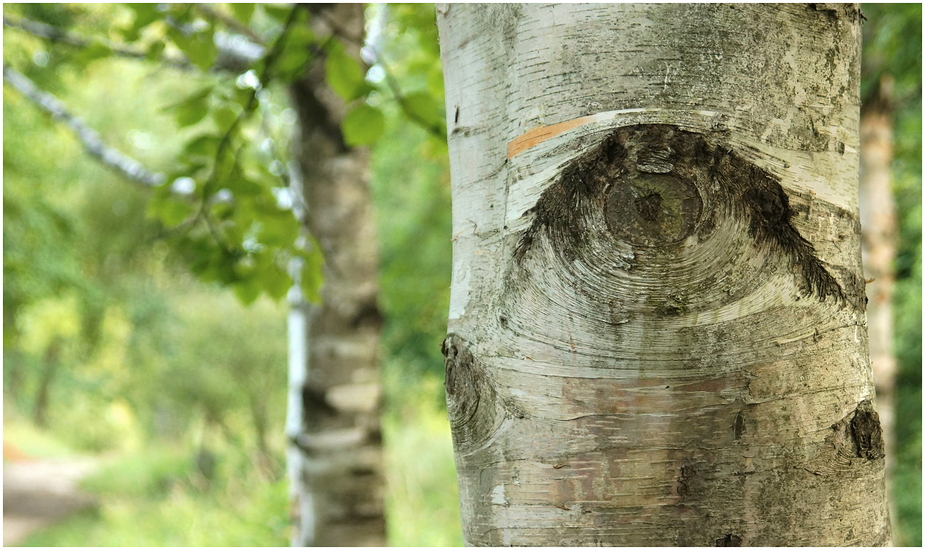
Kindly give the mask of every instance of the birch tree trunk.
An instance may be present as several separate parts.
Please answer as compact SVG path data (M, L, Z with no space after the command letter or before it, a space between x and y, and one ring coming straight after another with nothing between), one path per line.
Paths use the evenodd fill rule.
M892 300L894 281L893 265L896 255L896 207L893 200L891 167L893 160L892 131L893 127L890 92L891 80L887 77L874 95L865 102L860 115L860 217L862 224L862 261L867 283L870 354L886 448L892 452L894 440L894 417L893 396L897 366L893 348ZM887 463L889 472L892 461L888 454Z
M437 5L446 90L453 191L454 259L448 335L444 343L447 396L459 478L465 541L471 545L787 546L886 545L891 541L883 478L884 455L867 347L858 206L859 11L857 5L719 5L695 4L498 5Z
M291 437L295 446L290 453L291 467L297 470L296 532L292 543L304 546L385 546L384 481L380 419L381 391L378 352L381 318L377 304L378 252L368 179L369 149L346 146L339 128L347 107L325 81L323 52L319 50L305 77L292 86L291 95L298 114L298 135L294 142L294 153L301 182L307 228L321 246L325 262L320 305L308 307L303 324L298 304L294 305L291 330L304 326L307 337L307 367L294 388L298 406L290 412L301 425ZM359 52L364 36L363 4L312 4L307 7L312 13L312 30L318 38L338 33L349 54L362 63Z
M896 257L897 221L892 189L893 131L891 88L892 78L884 77L877 91L863 103L860 116L860 217L862 225L862 263L867 285L869 348L886 453L886 478L891 481L895 462L895 416L894 393L897 365L893 347L893 314L892 307L894 280L893 263ZM895 493L894 488L888 483L888 496ZM891 506L891 516L895 518L895 507Z

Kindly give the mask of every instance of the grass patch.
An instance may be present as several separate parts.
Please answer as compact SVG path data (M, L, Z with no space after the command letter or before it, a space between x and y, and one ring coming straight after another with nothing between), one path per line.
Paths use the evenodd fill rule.
M463 546L460 521L458 487L449 425L446 413L432 396L440 392L442 381L434 377L425 377L418 387L405 388L402 393L402 405L389 410L383 419L386 471L388 489L386 499L388 541L391 546Z
M90 493L103 497L155 497L167 494L173 485L187 478L191 473L191 458L186 454L176 450L154 449L149 452L124 456L105 466L81 482L81 487Z
M79 513L30 537L23 546L288 546L288 495L286 479L268 482L247 471L226 472L208 484L194 467L193 454L166 448L153 448L146 452L123 456L106 465L82 483L84 489L98 496L101 503L96 510ZM232 449L218 457L220 461L237 462Z
M892 489L893 508L894 544L897 546L922 547L922 441L921 437L922 393L921 388L913 388L906 385L898 385L896 399L897 423L896 427L897 443L895 469L890 481Z
M10 444L14 447L17 454L21 453L31 458L60 458L72 456L78 453L72 448L44 430L38 428L28 420L9 411L5 411L3 422L3 439L6 444Z

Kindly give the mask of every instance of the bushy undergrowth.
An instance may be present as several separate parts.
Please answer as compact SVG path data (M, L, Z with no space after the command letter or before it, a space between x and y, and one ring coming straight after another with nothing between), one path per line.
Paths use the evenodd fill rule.
M285 479L265 480L252 472L217 469L214 479L206 480L196 462L197 453L156 446L141 452L125 455L105 464L82 483L83 489L99 498L98 509L79 514L34 535L26 541L24 546L288 546L288 497ZM233 448L215 455L216 462L239 462L234 469L241 470L244 462Z
M265 480L246 455L231 446L214 451L213 477L206 477L197 461L198 450L194 446L172 447L159 445L106 460L102 468L82 482L82 488L100 499L98 509L78 514L29 537L24 546L287 546L289 542L289 507L286 479ZM411 385L387 375L387 390L393 397L383 418L386 446L385 455L388 490L386 499L389 544L393 546L462 546L458 496L452 446L446 413L433 396L440 393L442 380L428 375ZM33 434L25 439L44 442L31 448L67 449L34 429L22 428Z

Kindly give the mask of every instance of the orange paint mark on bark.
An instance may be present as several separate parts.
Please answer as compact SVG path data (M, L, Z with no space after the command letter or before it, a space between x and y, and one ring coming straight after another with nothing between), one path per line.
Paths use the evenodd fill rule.
M532 129L509 142L507 158L510 158L551 138L573 128L595 121L596 117L591 115L574 119L548 126L540 126Z

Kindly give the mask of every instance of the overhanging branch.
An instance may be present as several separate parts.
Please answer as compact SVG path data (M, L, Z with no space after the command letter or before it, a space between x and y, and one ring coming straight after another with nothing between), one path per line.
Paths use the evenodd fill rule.
M244 36L218 31L214 38L219 54L213 69L219 71L243 72L264 55L263 46ZM50 41L81 48L94 44L97 40L73 32L65 31L43 23L20 18L16 19L4 15L3 26L17 29ZM108 41L101 42L116 56L139 60L149 59L146 52ZM191 70L196 68L188 60L182 57L167 56L162 54L159 59L154 60L176 69Z
M3 71L4 80L48 114L67 125L75 134L87 152L105 165L132 181L147 187L155 187L164 183L165 175L161 173L154 173L143 166L140 162L105 144L96 131L86 125L82 120L71 113L62 102L51 94L37 88L32 80L4 64Z
M93 44L94 40L79 34L62 30L47 24L22 18L16 19L4 15L3 20L4 26L17 29L50 41L80 48L84 48ZM146 52L124 46L107 41L101 42L116 56L132 59L144 60L148 57ZM161 62L174 68L187 69L193 67L187 60L178 58L162 57Z

